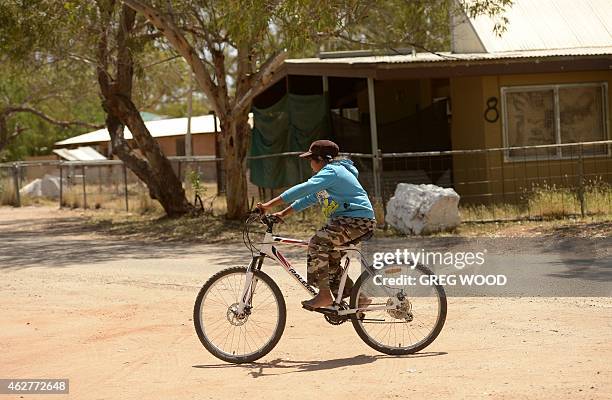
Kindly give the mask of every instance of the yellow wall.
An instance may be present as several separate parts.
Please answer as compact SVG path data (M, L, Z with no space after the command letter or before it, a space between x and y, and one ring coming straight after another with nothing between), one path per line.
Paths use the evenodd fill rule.
M462 77L450 79L452 116L451 121L451 141L453 150L479 149L485 147L485 130L481 107L484 102L483 95L483 80L479 77ZM462 196L474 193L488 193L487 174L487 156L478 154L470 154L466 155L453 155L453 173L456 189Z
M540 85L569 83L608 82L608 140L611 136L612 96L612 71L589 71L565 73L510 75L451 78L452 124L452 139L453 149L475 149L503 147L503 119L501 103L501 87L506 86ZM475 194L486 193L486 197L479 196L473 200L506 200L514 198L534 185L573 185L577 181L578 167L577 160L504 161L499 153L490 153L486 155L468 155L454 156L453 161L455 183L459 192L467 198ZM607 182L612 182L612 157L585 158L583 170L586 179L602 176ZM493 123L484 121L484 113L487 107L486 102L491 97L497 97L498 103L499 119ZM461 184L466 182L476 182L469 184Z

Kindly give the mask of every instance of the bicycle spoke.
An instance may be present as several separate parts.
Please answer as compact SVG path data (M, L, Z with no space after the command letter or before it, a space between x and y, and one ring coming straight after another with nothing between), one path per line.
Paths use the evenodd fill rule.
M229 357L243 356L255 353L265 346L274 337L280 316L280 311L277 299L274 293L267 283L261 279L254 278L253 282L258 281L251 295L251 307L245 308L245 313L240 316L236 313L246 280L246 275L242 272L236 272L223 277L214 283L203 296L200 308L200 322L202 330L208 342Z
M389 350L398 349L407 349L417 346L430 338L439 323L440 301L437 289L433 287L416 288L408 286L388 286L382 287L374 285L371 279L362 283L357 295L369 297L372 301L368 307L388 306L386 304L399 304L397 308L393 307L387 310L365 310L363 319L355 322L359 328L369 339L373 343ZM424 274L418 269L407 271L407 274ZM409 292L412 296L406 297ZM404 296L399 296L400 292Z

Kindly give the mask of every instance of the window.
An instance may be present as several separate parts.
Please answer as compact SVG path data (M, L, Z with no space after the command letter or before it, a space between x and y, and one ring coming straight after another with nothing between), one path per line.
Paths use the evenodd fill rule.
M606 83L590 83L586 84L576 84L541 86L511 87L501 87L504 124L504 139L506 147L515 147L567 143L600 141L608 138L607 132ZM564 147L560 148L524 149L507 151L506 160L520 160L542 158L562 158L577 157L579 148L575 147ZM607 155L607 146L583 146L583 156Z

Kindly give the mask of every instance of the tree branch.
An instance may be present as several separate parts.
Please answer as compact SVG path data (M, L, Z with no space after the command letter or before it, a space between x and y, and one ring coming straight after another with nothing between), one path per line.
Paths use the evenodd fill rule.
M52 124L62 127L80 126L95 129L102 129L105 125L92 124L90 123L79 121L64 121L55 119L41 111L27 106L21 107L12 107L6 108L3 112L4 115L8 116L12 114L23 112L33 114L46 121Z
M288 53L281 51L270 56L262 65L257 73L253 75L250 88L239 98L236 98L236 102L232 110L232 115L238 115L249 105L253 98L259 94L268 83L272 80L275 73L286 59Z
M227 105L218 97L218 89L207 70L206 66L199 57L195 49L192 47L183 34L176 26L173 21L168 18L155 8L138 0L122 0L125 4L144 15L166 38L179 53L183 56L194 72L195 77L203 91L210 101L212 106L218 114L225 114L229 112Z

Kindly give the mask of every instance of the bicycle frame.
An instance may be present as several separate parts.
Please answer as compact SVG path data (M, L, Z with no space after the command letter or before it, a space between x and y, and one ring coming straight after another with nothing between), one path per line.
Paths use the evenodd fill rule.
M251 296L255 289L256 281L253 281L254 270L261 270L265 257L273 259L308 292L314 296L318 292L293 268L291 264L273 244L281 244L294 245L304 247L308 247L308 241L292 239L274 235L269 229L265 235L259 255L253 257L247 269L245 283L238 308L237 313L242 313L247 306L250 305ZM384 306L364 307L360 307L353 309L341 309L342 296L348 275L350 260L347 256L342 271L339 288L336 294L332 293L334 300L330 311L336 311L338 315L343 316L356 313L360 311L370 311L394 309L399 305L399 300L393 297L393 304ZM359 250L356 245L334 247L334 250L343 251L343 252L354 251L360 254L360 260L363 267L371 274L372 270L364 261Z

